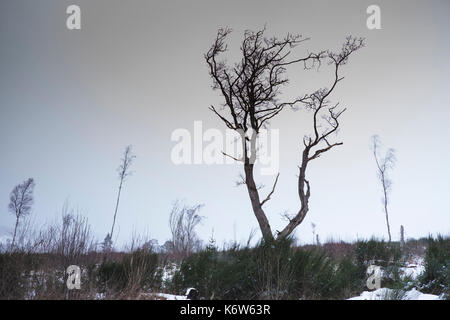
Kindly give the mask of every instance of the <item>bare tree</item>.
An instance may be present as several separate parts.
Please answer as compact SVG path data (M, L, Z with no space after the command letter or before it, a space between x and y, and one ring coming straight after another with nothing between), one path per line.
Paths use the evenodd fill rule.
M62 210L62 223L54 230L55 238L55 244L54 249L57 254L64 258L64 267L66 268L69 264L73 264L78 262L80 258L94 248L94 242L89 223L87 218L78 213L75 213L73 209L70 209L68 203L65 203Z
M389 171L394 167L396 159L394 149L388 149L384 157L380 157L378 154L378 151L381 145L380 138L376 135L372 136L373 146L373 152L377 167L377 174L383 190L382 203L385 214L389 240L391 243L391 236L389 219L388 208L389 198L389 194L391 190L392 182L389 177Z
M43 226L35 237L34 241L37 251L41 253L51 253L56 255L61 261L61 267L64 269L71 264L76 264L80 263L80 259L91 251L95 251L96 245L95 240L92 234L90 225L87 218L82 215L79 211L71 207L68 201L65 201L61 210L61 218L48 225Z
M402 224L400 227L400 244L402 251L405 247L405 242L404 231L404 227Z
M313 245L316 240L316 224L312 222L311 221L311 225L313 236L313 243L312 241Z
M120 182L118 192L115 209L114 214L113 222L110 234L107 235L105 239L109 239L109 243L111 243L117 215L120 197L121 192L123 184L127 177L131 174L130 167L132 163L136 156L132 154L132 148L129 144L125 149L121 163L117 170L118 172Z
M22 183L15 186L10 195L10 202L8 208L9 212L13 213L16 217L16 221L14 231L13 240L12 238L11 248L14 248L16 237L17 229L19 224L19 220L26 215L30 214L32 205L34 200L33 197L33 191L35 184L33 179L29 178Z
M66 271L70 265L76 265L82 268L93 262L87 253L96 249L95 243L88 220L77 211L70 207L67 201L63 205L61 212L61 219L56 221L41 232L41 239L42 247L46 253L51 253L57 260L59 271L64 271L64 284L67 280L69 275ZM65 284L62 288L64 299L78 299L80 292L77 290L69 290Z
M348 62L348 57L355 51L364 46L364 39L351 37L347 38L340 52L322 51L297 58L291 58L291 50L308 39L298 35L287 34L282 40L276 37L268 38L264 36L265 29L255 32L246 30L240 49L242 56L241 61L232 66L227 65L226 61L218 59L227 51L226 39L232 30L228 28L221 28L218 32L215 40L205 57L213 83L213 89L218 90L225 100L222 106L223 111L211 105L210 110L222 120L227 127L238 132L242 138L243 158L238 159L224 153L235 160L243 162L245 175L242 182L247 188L253 210L265 240L275 239L268 220L262 206L269 201L275 190L279 175L277 175L270 193L262 201L253 174L257 152L255 145L256 137L262 128L266 128L271 120L287 107L296 108L301 105L313 112L313 124L314 134L303 138L304 147L299 168L298 191L301 204L300 209L294 217L289 217L289 221L285 228L277 232L277 239L286 238L303 220L309 210L310 184L306 177L308 163L334 147L342 144L342 142L333 143L329 141L331 135L337 132L339 125L338 119L346 109L339 109L337 104L332 105L328 98L343 78L339 75L340 67ZM281 88L288 83L288 79L284 76L288 66L300 64L306 69L318 68L324 61L332 66L333 76L330 88L323 88L289 101L280 101Z
M204 206L200 204L192 206L187 206L176 200L173 205L169 220L169 225L172 236L172 249L175 253L180 255L184 258L200 247L201 242L196 233L195 229L202 220L204 218L197 213Z

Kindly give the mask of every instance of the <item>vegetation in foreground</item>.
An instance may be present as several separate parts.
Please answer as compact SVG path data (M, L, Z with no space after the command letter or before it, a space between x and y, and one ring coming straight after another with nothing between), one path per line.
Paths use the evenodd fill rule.
M396 290L391 299L400 299L404 291L412 288L449 298L450 237L439 236L407 241L403 248L396 242L390 243L375 239L361 240L354 243L330 242L319 245L295 246L292 239L267 243L263 241L252 247L233 244L220 249L211 240L208 246L185 257L168 252L156 252L148 243L130 248L127 252L104 251L100 252L85 250L65 250L61 248L47 252L18 251L0 253L0 299L133 299L152 298L154 293L163 292L174 294L184 294L189 287L195 287L204 299L345 299L358 295L366 289L367 265L376 264L383 268L382 286ZM410 258L424 255L425 271L417 279L401 276L401 268ZM81 290L67 290L65 269L72 264L80 265L82 271Z

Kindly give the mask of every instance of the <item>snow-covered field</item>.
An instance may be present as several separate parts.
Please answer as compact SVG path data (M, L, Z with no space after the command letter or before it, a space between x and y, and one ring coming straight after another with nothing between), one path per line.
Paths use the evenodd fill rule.
M386 300L390 299L413 300L440 300L444 298L437 295L429 294L425 294L419 291L415 288L408 291L403 291L395 290L387 288L382 288L372 291L366 291L362 292L360 296L353 297L346 300ZM399 268L401 278L408 278L412 280L415 280L425 271L424 258L415 256L410 259L407 263L405 267Z

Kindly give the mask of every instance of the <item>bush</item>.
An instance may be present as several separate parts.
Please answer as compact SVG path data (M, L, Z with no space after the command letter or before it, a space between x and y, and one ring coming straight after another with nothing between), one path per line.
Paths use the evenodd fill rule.
M338 262L336 271L335 271L332 284L332 294L329 298L338 299L345 299L353 296L358 295L365 289L367 277L366 274L366 269L359 266L355 263L355 259L352 253L348 254L350 255L345 256Z
M121 261L109 260L105 257L98 269L98 287L101 293L105 293L112 296L120 294L125 295L131 295L139 293L142 290L149 290L160 286L162 277L161 267L159 269L158 255L147 249L138 249L124 256Z
M183 261L179 270L175 273L171 286L172 291L183 294L188 287L195 287L205 299L336 299L347 298L352 294L360 291L363 286L365 273L356 267L351 256L347 256L339 261L333 259L323 250L315 248L301 249L292 249L292 240L288 240L266 243L262 242L253 248L235 246L223 251L219 251L214 247L209 246L207 249L192 255Z
M185 289L189 287L194 287L199 291L200 295L209 299L250 299L254 298L253 294L254 280L251 276L256 272L250 269L255 267L251 260L250 249L246 248L242 250L235 246L225 251L219 252L215 247L209 246L204 250L192 255L182 262L179 270L175 273L172 284L172 289L179 294L184 294Z
M355 250L356 261L359 266L367 266L371 264L379 265L383 267L387 267L391 264L395 264L400 261L401 256L401 252L399 243L393 243L395 242L387 243L381 239L381 241L374 238L368 240L361 240L356 243Z
M425 270L419 279L423 292L439 295L443 293L448 300L450 296L450 238L438 235L436 239L429 237L428 242L428 247L425 256Z
M23 265L20 260L22 260L19 254L11 253L4 253L0 255L0 299L22 299L26 291L26 283L24 277L22 277L22 269Z

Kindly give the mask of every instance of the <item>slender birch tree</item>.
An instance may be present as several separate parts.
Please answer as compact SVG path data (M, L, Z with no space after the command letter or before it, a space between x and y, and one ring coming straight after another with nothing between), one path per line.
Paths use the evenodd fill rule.
M34 201L33 192L35 184L33 179L29 178L22 183L15 186L10 195L10 202L8 206L8 211L15 215L16 219L13 237L11 245L11 248L14 248L15 244L17 231L19 224L19 220L27 215L29 215L31 211L31 207Z
M125 181L128 176L131 175L130 167L133 161L136 157L132 152L132 146L128 145L125 149L121 163L117 169L120 183L119 184L118 192L116 202L113 220L111 231L105 239L109 239L109 246L112 242L112 239L117 215L120 198L122 188Z
M393 148L388 149L384 157L380 157L378 153L381 145L381 142L377 134L372 137L373 146L372 147L375 160L377 168L377 173L382 189L382 203L385 216L388 234L389 242L392 240L391 235L389 219L389 215L388 206L390 198L389 199L392 183L392 181L389 177L389 173L393 168L396 162L395 151Z

